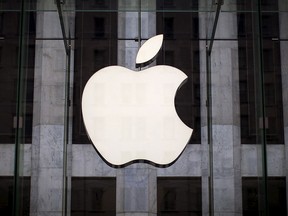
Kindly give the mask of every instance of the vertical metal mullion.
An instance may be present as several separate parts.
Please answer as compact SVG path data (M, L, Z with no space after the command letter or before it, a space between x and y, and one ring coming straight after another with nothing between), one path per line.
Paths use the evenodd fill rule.
M264 77L263 56L263 46L262 35L263 37L262 28L262 16L261 11L262 13L261 4L261 0L257 0L257 19L258 29L257 34L258 32L257 42L258 48L257 46L258 52L258 61L257 61L259 69L258 71L260 80L256 82L261 86L259 86L260 100L260 121L262 122L258 122L263 125L262 129L258 129L263 133L260 133L262 144L261 142L262 150L262 160L263 182L263 186L262 184L264 198L263 196L263 216L269 215L268 197L267 174L267 152L266 131L266 123L265 119L266 115L265 106L265 90Z
M219 0L217 4L216 12L215 17L213 24L211 36L209 45L208 46L208 54L211 55L213 45L216 32L218 22L221 9L222 4L223 6L223 1L221 0ZM209 35L208 36L209 38Z
M209 172L210 170L209 183L209 211L211 216L215 215L214 214L214 196L213 187L214 189L213 182L213 148L212 129L212 105L211 86L211 56L209 53L208 49L206 51L206 64L207 76L206 80L207 98L206 106L207 108L207 130L209 149ZM206 47L208 48L208 42L206 42Z
M66 53L66 60L65 89L65 95L64 116L64 132L63 153L63 171L62 182L63 180L62 189L62 215L65 216L67 215L67 177L68 179L67 172L67 147L69 139L69 118L70 96L70 68L71 46L71 41L67 37L64 22L62 10L62 6L60 5L64 4L64 2L60 0L56 0L57 10L58 12L62 35L63 37L63 41Z
M25 53L24 55L25 50L24 45L25 47L25 35L26 13L26 5L25 0L21 0L21 5L20 17L19 38L18 62L17 87L16 110L15 144L14 161L14 169L13 192L13 201L12 216L16 216L20 215L20 211L19 207L20 197L20 159L21 156L20 147L22 139L23 127L20 125L24 124L22 115L23 107L23 91L24 73L23 68Z

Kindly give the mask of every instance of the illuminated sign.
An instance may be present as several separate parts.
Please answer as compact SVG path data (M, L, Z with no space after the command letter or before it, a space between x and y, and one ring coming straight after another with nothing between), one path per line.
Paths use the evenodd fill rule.
M87 82L82 95L82 110L85 127L94 146L104 159L111 164L117 166L140 160L148 161L160 165L167 165L175 161L184 149L190 138L193 130L185 125L178 116L175 109L174 100L177 90L187 77L183 72L176 68L170 66L160 65L140 71L133 71L120 66L112 66L106 67L96 72ZM152 60L161 48L163 40L163 35L158 35L145 42L138 52L136 59L136 63L140 65Z

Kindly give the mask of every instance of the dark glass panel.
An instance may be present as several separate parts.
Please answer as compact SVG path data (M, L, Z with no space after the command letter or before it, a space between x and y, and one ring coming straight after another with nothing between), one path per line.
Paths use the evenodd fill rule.
M114 178L78 177L72 177L71 196L71 216L80 216L84 215L88 216L92 215L107 216L116 216L116 179Z
M268 144L284 144L283 118L282 85L281 76L280 43L276 40L271 40L279 37L279 28L278 13L262 13L263 50L262 51L263 63L265 108L267 125L266 126L266 138ZM257 55L254 49L255 45L255 26L253 26L253 20L252 13L248 12L239 12L237 17L238 19L238 37L239 53L238 57L239 61L240 113L241 111L241 143L246 144L256 144L256 138L257 124L261 121L257 118L256 113L255 82L257 81L255 75L256 73L255 68L255 55ZM243 1L238 1L238 9L252 7L251 2L247 0ZM267 2L263 2L263 8L266 4L270 4ZM276 3L271 9L278 7Z
M77 0L75 1L76 5L76 10L117 10L117 0L95 0L91 1L83 0Z
M267 142L270 144L278 143L279 144L283 144L284 142L283 108L282 95L281 67L280 54L280 43L277 41L267 40L263 40L263 53L264 75L264 80L265 100L266 116L268 123L266 135Z
M163 29L164 37L168 39L169 37L169 39L173 39L174 33L174 18L172 17L166 17L162 18L164 19L164 27Z
M94 20L94 26L95 30L94 28L95 36L97 38L101 38L105 37L105 18L103 17L95 17Z
M14 178L12 177L5 176L0 176L0 215L7 216L12 216L13 200L13 193L14 187L13 189ZM19 189L18 194L20 198L19 208L20 210L20 215L18 216L29 216L30 210L30 177L21 177L20 180Z
M262 215L262 210L260 202L261 202L261 184L262 179L254 177L242 177L242 198L243 212L243 216L249 216ZM268 206L269 212L265 214L269 215L286 216L286 184L285 177L268 177L267 181L267 185L268 191L267 190L268 202Z
M178 12L158 12L157 14L156 12L157 18L157 34L164 34L164 39L171 39L178 40L182 39L189 40L195 40L199 38L199 24L198 13Z
M0 114L0 120L3 124L0 125L0 143L14 143L16 111L17 97L17 85L19 77L18 78L19 56L19 26L20 12L5 11L7 12L0 12ZM25 116L22 116L22 128L24 129L23 142L27 143L31 143L32 139L32 125L33 103L34 75L35 41L35 31L36 27L35 16L35 12L29 12L27 15L27 26L25 34L29 35L29 39L26 40L24 46L23 71L22 69L23 76L24 90L22 103L25 104Z
M12 10L19 10L20 12L21 8L21 1L19 0L1 0L0 2L0 6L1 10L4 10L2 11L7 10L5 11ZM30 0L29 1L30 3L30 1L32 2L34 1ZM37 0L33 0L35 1Z
M157 0L157 10L185 10L197 10L198 8L198 0L188 0L190 1L184 0Z
M179 215L184 216L198 216L202 215L202 204L201 177L161 177L157 179L157 215L160 216L172 215L175 216Z
M270 41L264 41L264 45L270 50L264 50L263 55L263 59L267 61L264 64L264 80L266 117L268 121L266 137L268 144L284 144L283 118L282 97L281 68L280 70L280 48L278 42ZM256 122L257 120L255 115L256 111L255 109L256 105L255 96L255 86L253 54L252 45L251 41L247 42L239 41L239 58L240 100L241 122L241 142L244 144L256 144ZM246 128L247 124L244 123L245 119L241 119L244 116L248 117L248 129ZM246 59L241 57L246 54ZM275 123L273 127L273 122Z
M81 103L82 93L86 83L93 74L100 69L106 67L106 66L117 65L117 13L113 12L77 12L75 17L76 21L75 31L76 35L75 44L74 76L73 103L73 143L82 144L91 143L87 135L85 127L83 122L81 110ZM98 6L103 3L111 9L113 5L110 5L109 1L94 1ZM76 1L79 8L75 9L79 9L89 3L86 1ZM93 0L88 4L92 4Z
M261 15L262 22L262 37L265 38L270 38L279 37L279 20L278 13L261 12L262 16ZM276 4L277 6L277 1Z
M237 6L237 10L240 11L248 11L257 10L253 4L257 3L259 2L258 1L244 0L237 0L236 2ZM259 1L261 4L261 10L264 11L277 11L278 9L278 1L264 0L260 0L262 1Z

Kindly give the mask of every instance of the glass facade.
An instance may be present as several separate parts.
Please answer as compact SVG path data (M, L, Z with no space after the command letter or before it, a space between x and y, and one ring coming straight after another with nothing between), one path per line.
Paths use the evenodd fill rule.
M94 215L142 216L147 215L268 215L287 215L288 119L288 65L287 61L288 45L288 2L284 0L271 1L263 0L156 0L59 0L51 1L29 0L0 1L0 206L0 215L7 216L71 215L75 216ZM156 65L167 65L178 68L189 77L178 90L174 102L178 117L194 131L184 150L174 163L165 168L141 161L121 167L114 167L107 163L93 146L83 123L81 102L84 86L93 74L102 68L118 64L139 73ZM138 50L143 43L157 34L164 34L163 45L154 62L142 68L136 68L135 61ZM128 91L135 91L132 83ZM138 121L137 127L142 128L142 123ZM135 143L142 138L136 136Z

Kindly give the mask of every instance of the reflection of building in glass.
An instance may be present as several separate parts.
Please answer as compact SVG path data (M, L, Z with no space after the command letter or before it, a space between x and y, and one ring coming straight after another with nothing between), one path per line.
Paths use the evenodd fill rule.
M266 211L272 215L287 215L287 131L288 119L287 115L288 93L287 56L288 42L287 17L288 6L284 0L262 1L260 17L257 11L257 1L239 0L224 2L219 17L211 57L206 52L216 13L209 12L213 6L212 1L164 0L155 1L143 0L140 14L138 1L82 0L66 0L62 7L65 33L71 37L71 56L67 55L63 41L63 33L55 1L30 1L26 15L21 17L21 1L12 0L0 2L0 196L0 215L12 215L13 209L18 208L21 215L60 215L65 212L74 216L91 215L210 215L261 215ZM175 99L176 110L183 122L194 129L193 135L183 153L174 164L166 168L159 168L146 164L135 164L119 169L109 167L101 158L92 146L82 121L81 100L84 85L94 72L106 66L119 65L135 70L135 60L139 45L139 31L141 43L157 34L164 33L163 46L154 64L170 65L178 68L188 75L188 80L179 90ZM70 72L69 100L65 101L68 94L65 90L67 70ZM212 119L207 118L207 108L211 104ZM210 84L212 103L208 104L208 88ZM15 154L15 143L18 139L20 148ZM211 83L206 82L211 68ZM14 171L14 164L19 164L18 169Z
M19 12L11 11L9 12L0 12L0 67L1 71L0 76L0 87L1 115L0 120L5 123L0 125L0 143L12 143L15 141L14 136L15 132L16 104L18 94L17 93L18 76L19 46L19 27L20 17ZM29 33L31 39L27 41L27 50L25 50L27 56L27 60L23 65L27 74L26 80L27 79L25 92L22 92L24 99L26 113L25 117L23 116L21 126L23 130L25 143L31 143L32 137L32 126L33 104L34 57L35 53L35 14L29 13ZM12 1L6 4L12 7L17 6L16 2Z
M266 139L269 144L283 144L284 140L283 121L282 87L281 78L281 59L280 54L279 31L278 13L262 12L262 19L263 49L263 62L265 97L265 102L267 129ZM257 136L256 129L258 124L255 120L257 98L255 98L254 88L257 81L254 73L256 61L255 58L256 53L253 50L253 39L255 39L255 28L253 24L251 13L243 12L238 12L237 17L238 21L239 67L239 77L241 121L241 140L242 144L250 144L257 143ZM251 9L251 4L247 3L239 6L243 11ZM271 6L273 10L277 10L277 3L268 6Z

